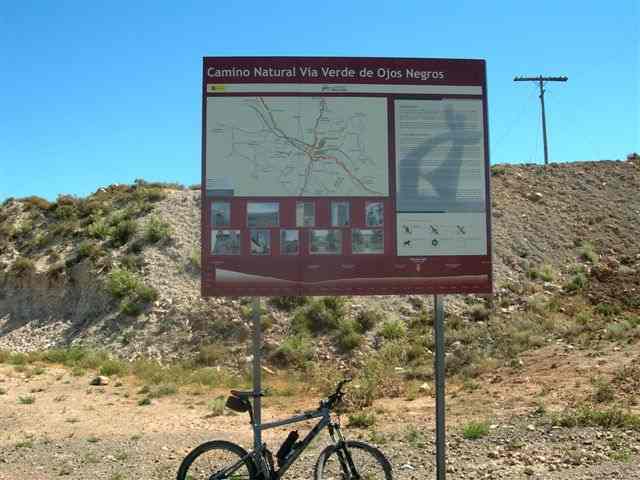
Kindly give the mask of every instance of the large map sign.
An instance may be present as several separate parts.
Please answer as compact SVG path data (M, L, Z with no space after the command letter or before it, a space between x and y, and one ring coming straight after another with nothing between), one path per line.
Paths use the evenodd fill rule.
M492 289L488 142L485 61L479 60L385 59L381 58L205 57L203 73L202 218L202 295L288 295L446 293L490 293Z

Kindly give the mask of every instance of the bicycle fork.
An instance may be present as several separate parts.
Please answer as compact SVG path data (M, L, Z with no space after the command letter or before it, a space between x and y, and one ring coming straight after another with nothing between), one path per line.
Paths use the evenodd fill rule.
M343 472L349 475L348 479L359 480L362 479L353 461L350 451L347 449L345 440L338 425L336 424L329 424L329 431L331 438L335 445L338 458Z

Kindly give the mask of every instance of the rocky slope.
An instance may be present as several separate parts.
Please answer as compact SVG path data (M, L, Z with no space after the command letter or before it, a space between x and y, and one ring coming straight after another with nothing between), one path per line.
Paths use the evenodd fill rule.
M244 341L249 331L244 298L201 299L199 293L199 191L172 185L156 185L140 181L134 186L109 186L82 200L63 195L53 205L37 197L5 200L0 211L0 349L21 351L79 344L87 344L107 348L125 357L182 358L212 340L226 343L244 356ZM581 162L544 167L528 165L497 165L492 168L492 197L495 268L495 302L487 303L499 315L525 308L531 295L561 291L580 268L594 277L586 297L610 303L630 301L629 308L640 308L633 303L640 293L640 159L632 157L626 161ZM415 304L430 300L413 297L353 297L346 315L353 318L360 310L377 308L390 318L403 320L415 313ZM269 306L271 328L267 332L266 345L277 345L290 329L291 314ZM113 271L133 272L138 286L119 297L114 294ZM475 299L451 296L447 306L448 315L468 318ZM339 355L331 340L321 336L316 339L318 358ZM370 335L360 349L370 348L375 339Z

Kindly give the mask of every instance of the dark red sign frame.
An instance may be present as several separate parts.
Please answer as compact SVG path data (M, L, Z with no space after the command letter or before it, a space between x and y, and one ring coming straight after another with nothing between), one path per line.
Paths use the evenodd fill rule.
M204 57L203 63L202 130L202 190L201 227L202 257L201 296L338 295L492 293L491 211L486 73L484 60L301 57ZM231 203L230 229L241 230L240 255L211 255L211 197L207 197L206 158L206 99L211 96L294 96L387 97L389 156L389 197L240 197L222 198ZM483 104L486 204L486 255L462 255L407 257L396 256L394 100L398 99L469 98L481 99ZM356 93L327 91L322 93L278 92L208 93L206 85L243 84L317 84L436 85L481 87L482 94L443 94ZM316 206L316 229L330 229L330 201L350 201L352 224L344 229L342 255L309 255L309 229L295 227L295 205L297 201L313 201ZM280 223L278 228L270 228L271 254L263 256L250 255L247 231L246 206L247 201L278 201L280 209ZM364 204L371 201L382 201L384 206L384 254L355 254L351 253L350 228L369 228L364 223ZM300 254L289 256L279 255L279 229L298 229L300 233ZM275 74L293 68L294 76L272 76L266 79L253 74L255 67L272 70ZM426 72L416 78L393 78L389 72L406 72L410 71ZM238 273L238 278L221 280L217 274L219 268ZM311 78L300 74L302 67L314 68L322 75ZM322 67L348 75L355 72L353 76L323 76ZM221 72L229 75L213 77L207 74Z

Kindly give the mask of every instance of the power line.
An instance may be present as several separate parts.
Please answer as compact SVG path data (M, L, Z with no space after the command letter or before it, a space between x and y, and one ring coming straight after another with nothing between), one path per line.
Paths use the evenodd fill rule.
M513 81L533 81L538 82L540 91L539 97L541 102L541 109L542 123L544 147L544 153L545 165L548 165L548 149L546 127L544 96L545 91L544 86L544 82L552 81L565 82L569 79L565 76L555 77L544 77L541 75L537 77L515 77Z

